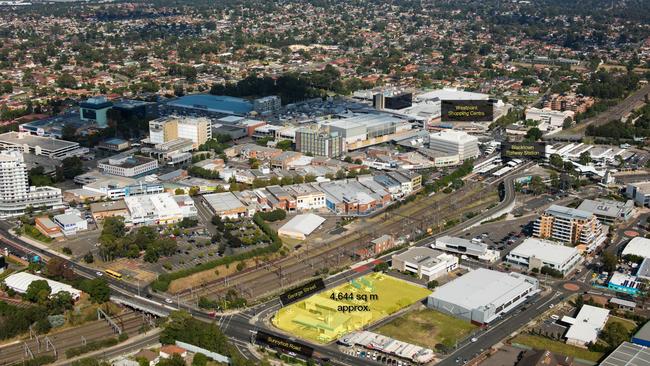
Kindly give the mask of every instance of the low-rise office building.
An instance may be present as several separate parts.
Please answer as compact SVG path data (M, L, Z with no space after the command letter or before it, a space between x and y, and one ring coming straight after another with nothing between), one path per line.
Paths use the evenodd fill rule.
M150 195L132 196L124 198L124 202L128 208L129 216L127 222L133 225L160 225L177 223L184 218L197 217L197 211L192 199L188 196L184 195L179 195L173 196L167 193Z
M77 215L73 214L62 214L53 216L53 221L60 227L62 231L65 236L70 236L75 235L79 231L84 231L88 229L88 222L83 218Z
M626 189L626 196L631 199L633 199L636 204L640 206L650 207L650 182L637 182L627 184Z
M418 278L423 278L428 281L435 280L458 268L459 261L457 257L443 252L424 247L414 247L403 253L393 255L391 260L393 269L403 272L408 272L416 274Z
M90 210L94 220L97 221L101 221L108 217L128 217L129 213L128 208L123 199L114 201L91 203L90 206Z
M592 213L598 218L601 223L608 225L621 221L626 221L631 218L634 212L634 203L631 199L624 202L603 199L593 200L587 200L589 199L583 201L577 209L580 210Z
M109 138L99 143L98 148L111 151L120 152L129 149L131 145L129 141L123 139L117 138Z
M448 236L444 236L436 239L434 244L431 245L432 248L455 254L462 255L487 262L496 262L500 257L500 251L490 250L487 244L481 242L476 240L469 240L462 238Z
M130 154L120 154L101 161L98 164L98 168L103 172L109 174L126 177L136 177L148 174L158 169L158 160L142 156Z
M530 270L535 269L540 269L547 267L560 272L565 276L570 272L583 260L580 251L574 247L570 247L554 242L532 238L527 238L506 256L506 261L515 264L523 266Z
M47 137L36 136L21 132L7 132L0 135L0 149L19 149L25 154L30 153L36 155L42 155L54 159L61 160L68 157L88 155L89 148L80 147L79 143Z

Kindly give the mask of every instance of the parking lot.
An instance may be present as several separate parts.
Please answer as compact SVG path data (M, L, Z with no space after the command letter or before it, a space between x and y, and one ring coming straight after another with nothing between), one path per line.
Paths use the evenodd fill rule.
M488 245L489 249L500 251L502 257L506 255L513 248L520 244L525 238L532 228L532 221L536 218L528 215L527 217L517 218L505 221L505 220L489 223L475 227L464 232L461 237L469 240L474 239L479 240Z

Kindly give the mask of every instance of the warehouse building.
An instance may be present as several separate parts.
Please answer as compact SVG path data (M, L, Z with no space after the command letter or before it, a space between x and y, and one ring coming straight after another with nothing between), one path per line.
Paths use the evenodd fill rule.
M81 294L81 291L76 289L69 285L41 277L25 272L20 272L11 275L4 279L6 286L17 292L22 294L26 293L31 283L40 280L45 280L51 289L51 296L60 292L69 292L74 301L78 300Z
M501 315L511 310L537 292L539 288L539 283L537 279L516 273L506 273L480 268L468 273L436 289L427 299L427 306L434 309L465 319L479 325L490 323Z
M645 238L641 237L635 237L626 245L620 256L633 255L645 258L650 258L650 239Z
M650 321L648 321L638 330L632 338L632 342L639 345L646 347L650 347ZM648 361L650 362L650 358Z
M523 266L530 270L546 267L559 271L565 276L570 272L583 260L580 251L575 248L562 245L554 242L532 238L527 238L518 246L511 251L506 257L506 261L514 264Z
M278 235L289 238L303 240L325 222L325 219L317 215L309 213L310 214L305 214L297 215L288 222L278 229Z
M599 364L602 366L645 366L650 365L650 348L627 342L623 342Z
M245 205L231 192L222 192L220 193L216 193L204 195L202 196L204 205L210 209L214 214L219 216L223 219L227 218L236 219L247 216L248 211Z
M428 248L424 247L414 247L400 254L393 255L391 261L393 269L403 272L407 272L414 273L419 278L423 278L428 281L435 280L458 268L459 261L457 257L452 255Z

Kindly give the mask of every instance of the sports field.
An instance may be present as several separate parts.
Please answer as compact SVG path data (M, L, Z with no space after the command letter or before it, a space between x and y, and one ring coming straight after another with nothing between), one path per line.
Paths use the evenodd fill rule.
M274 325L280 329L304 339L322 343L329 343L352 331L359 330L392 314L428 296L431 292L426 289L396 278L379 273L372 273L339 286L333 289L327 290L282 308L276 313L272 321Z

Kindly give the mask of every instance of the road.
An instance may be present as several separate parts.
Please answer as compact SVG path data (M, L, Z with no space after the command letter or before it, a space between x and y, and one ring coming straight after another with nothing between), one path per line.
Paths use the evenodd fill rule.
M243 356L250 359L254 357L245 345L250 342L252 332L262 329L267 332L282 337L287 337L272 329L268 329L261 319L276 310L280 305L277 298L267 302L248 309L238 314L221 316L216 318L210 317L207 313L181 303L180 307L187 311L198 319L208 322L217 321L224 333L228 335ZM515 315L503 322L491 327L489 331L479 337L479 341L463 347L454 353L453 357L474 355L479 347L485 349L495 344L544 310L542 306L537 306ZM502 201L496 206L464 222L460 226L444 231L438 235L454 235L496 213L511 204L515 200L514 179L519 176L514 174L504 177L505 194ZM325 346L309 344L322 358L329 358L331 363L342 365L372 365L377 363L367 359L362 360L339 352L334 345ZM117 293L129 295L134 301L139 301L144 305L162 312L170 312L170 306L165 304L161 296L153 295L160 302L138 300L138 288L124 282L107 278L112 290ZM11 246L26 252L39 253L46 261L52 256L62 256L54 252L47 252L42 248L21 241L8 232L8 226L0 224L0 240ZM325 281L328 289L356 277L369 273L372 269L368 268L364 271L349 270L330 277ZM68 261L69 265L82 276L91 278L96 276L94 269ZM426 246L432 243L435 237L430 237L415 244L419 246ZM553 297L547 301L559 302L560 297ZM386 255L383 259L388 259L390 255Z

